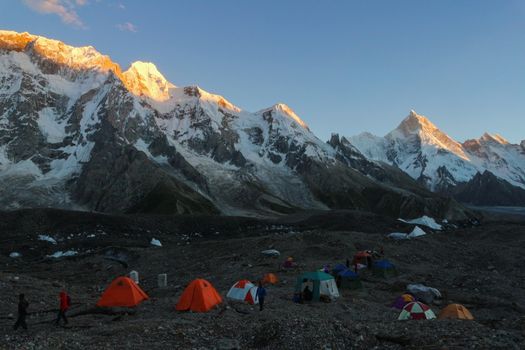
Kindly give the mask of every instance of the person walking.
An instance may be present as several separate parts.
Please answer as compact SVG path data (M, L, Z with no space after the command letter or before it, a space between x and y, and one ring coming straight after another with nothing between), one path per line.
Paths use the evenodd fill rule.
M18 313L18 317L16 322L13 327L14 330L17 330L20 326L25 330L27 330L27 326L26 321L27 311L29 304L25 298L25 296L22 292L20 295L19 293Z
M66 313L69 308L71 303L70 298L64 290L62 290L59 295L59 299L60 303L59 306L59 310L55 324L58 326L59 324L61 319L63 319L65 326L68 322L68 321L66 317Z
M264 306L264 301L267 293L262 283L262 281L259 281L259 282L256 294L256 299L258 300L259 306L260 311L262 311Z

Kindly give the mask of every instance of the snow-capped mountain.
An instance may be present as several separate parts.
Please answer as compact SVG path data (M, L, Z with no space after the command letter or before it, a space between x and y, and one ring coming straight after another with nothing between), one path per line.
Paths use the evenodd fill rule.
M61 42L25 33L0 31L0 182L0 209L38 206L52 206L111 212L219 213L241 215L270 215L306 209L346 208L371 210L399 217L415 217L427 213L439 217L464 218L469 214L455 202L426 191L410 178L369 161L344 141L337 145L320 141L290 107L281 103L254 113L241 109L221 96L209 93L196 86L179 87L167 81L152 63L136 62L126 71L91 47L75 48Z
M478 173L482 174L487 171L516 187L525 188L525 156L523 142L519 145L511 144L499 135L491 135L486 133L477 140L468 140L463 143L457 142L440 130L425 117L411 111L398 127L383 137L375 136L369 133L364 133L348 138L349 142L358 150L369 159L378 162L386 163L397 167L433 191L449 193L453 193L456 186L470 182Z

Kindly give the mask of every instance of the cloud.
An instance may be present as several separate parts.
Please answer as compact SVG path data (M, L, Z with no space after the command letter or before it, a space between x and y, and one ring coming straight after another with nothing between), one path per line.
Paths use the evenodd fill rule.
M137 27L133 24L129 22L124 22L126 23L118 24L116 26L117 28L122 31L135 32L139 31L138 30Z
M87 0L75 0L74 2L69 0L22 0L28 7L37 12L44 14L55 14L59 16L64 23L75 26L81 28L85 28L84 24L76 12L75 9L76 6L84 6L87 2Z

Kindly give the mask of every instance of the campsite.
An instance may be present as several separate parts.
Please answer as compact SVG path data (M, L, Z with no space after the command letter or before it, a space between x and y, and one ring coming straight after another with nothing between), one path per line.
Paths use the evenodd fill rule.
M1 214L0 229L3 233L0 280L1 348L20 349L97 349L143 347L154 349L172 346L183 349L276 349L309 348L332 349L422 349L521 349L525 340L525 292L523 288L525 236L523 223L488 219L480 224L442 231L428 231L426 236L400 241L386 237L389 232L410 232L413 226L396 220L354 211L317 212L272 221L243 218L202 217L192 219L140 216L128 217L44 210L6 213ZM327 264L332 270L361 251L378 252L382 247L385 255L375 260L382 267L390 268L386 261L395 266L395 274L366 268L358 270L359 286L356 282L352 266L346 270L347 281L338 288L338 297L329 302L317 301L293 303L294 293L303 278L318 278L320 287L327 274L320 271ZM428 306L435 318L399 320L403 308L415 300L406 296L407 285L426 285L439 290L442 298L435 298ZM96 308L117 278L127 277L118 288L128 288L129 272L138 271L139 286L148 298L133 289L136 306ZM65 286L72 298L68 326L53 326L58 293ZM28 331L12 333L11 327L15 320L17 295L23 292L29 302ZM251 301L249 280L255 285L265 276L267 295L263 312ZM202 294L200 301L184 303L182 297L190 286ZM167 273L167 287L157 288L157 275ZM49 257L58 250L77 252L57 258ZM260 253L271 248L279 252L279 256L268 256ZM37 239L42 233L52 237L57 243ZM283 262L293 256L293 268L283 268ZM247 286L244 301L234 297ZM466 308L475 320L465 319L468 314L460 308ZM18 252L22 257L10 258L10 252ZM150 244L153 237L160 242L161 246ZM417 306L409 309L415 315L420 311Z

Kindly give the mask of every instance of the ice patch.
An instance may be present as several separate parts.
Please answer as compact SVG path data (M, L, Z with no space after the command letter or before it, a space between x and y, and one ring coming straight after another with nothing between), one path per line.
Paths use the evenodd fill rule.
M409 239L408 234L405 233L395 232L387 235L387 237L396 240L405 240Z
M397 220L407 223L411 224L427 226L428 227L435 230L442 230L442 226L436 222L433 218L426 216L422 216L422 217L414 219L409 220L405 220L400 218Z
M154 238L152 238L150 242L150 244L155 246L162 247L162 245L160 241L161 240L158 240Z
M411 238L413 238L421 236L426 235L426 232L423 230L418 226L417 225L409 235L408 233L408 237Z
M261 254L262 254L266 256L271 256L276 257L280 256L280 252L274 249L270 249L262 251L261 250Z
M42 241L46 241L51 243L55 245L57 244L56 240L53 238L47 235L38 235L38 240Z
M426 232L420 228L421 227L416 226L411 233L407 234L407 233L396 232L388 234L387 237L396 240L406 240L414 238L421 236L426 235Z
M78 252L71 250L69 250L64 252L62 251L58 251L54 253L52 255L48 255L45 257L51 258L55 258L68 257L73 256L78 254Z
M12 258L17 258L21 257L21 254L17 252L13 252L9 254L9 257Z

